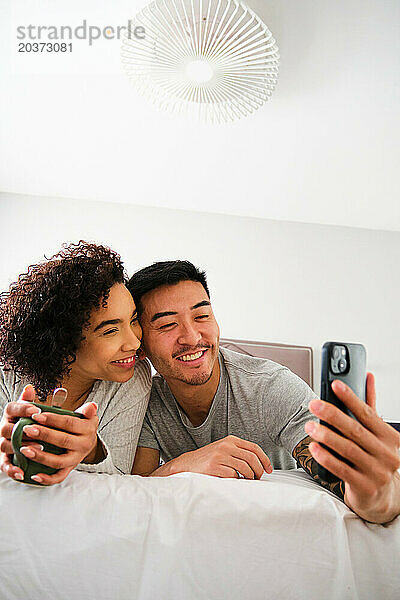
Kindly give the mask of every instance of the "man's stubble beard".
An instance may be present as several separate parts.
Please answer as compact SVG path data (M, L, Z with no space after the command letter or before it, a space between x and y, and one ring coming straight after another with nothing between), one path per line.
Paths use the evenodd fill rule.
M159 366L162 368L158 368L158 367L153 360L149 357L154 367L157 371L164 379L168 380L169 378L187 384L187 385L198 386L206 384L211 378L213 374L214 369L216 360L218 360L217 352L216 351L214 360L209 373L198 374L194 373L191 377L186 377L173 369L170 363L166 363L165 361L161 360ZM208 350L210 353L211 349Z
M176 377L178 380L189 385L196 386L202 385L207 383L211 378L213 373L213 369L211 369L211 371L209 375L205 374L203 376L195 377L190 378L192 379L184 378L180 378Z

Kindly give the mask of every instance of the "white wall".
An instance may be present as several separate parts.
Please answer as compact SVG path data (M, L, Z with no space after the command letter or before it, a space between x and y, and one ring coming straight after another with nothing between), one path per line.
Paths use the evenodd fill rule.
M4 290L27 266L57 251L62 242L83 239L104 243L121 253L129 273L156 260L187 258L207 270L214 308L223 336L312 346L315 353L315 377L317 390L320 364L320 346L327 340L363 342L367 348L369 369L376 373L378 389L378 412L386 419L400 420L398 377L400 370L400 322L398 313L400 304L400 233L295 223L156 208L146 208L123 204L33 197L2 193L0 197L0 215L2 226L0 241L1 270L0 275L0 289Z
M72 54L17 53L16 27L26 25L80 25L85 18L91 25L122 25L150 0L0 0L0 116L0 189L10 192L55 197L81 198L277 219L400 231L400 146L400 0L248 0L251 7L264 19L277 39L281 55L279 82L270 102L248 119L219 127L206 127L161 113L138 95L122 71L119 41L103 39L90 46L84 41L74 40Z

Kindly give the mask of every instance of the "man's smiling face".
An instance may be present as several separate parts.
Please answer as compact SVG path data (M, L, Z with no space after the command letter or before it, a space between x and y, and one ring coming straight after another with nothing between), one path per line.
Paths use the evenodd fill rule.
M192 385L201 385L206 383L210 380L218 357L219 339L219 328L212 311L209 298L201 283L193 281L184 281L171 285L164 285L144 294L141 300L143 311L140 319L143 332L143 349L157 371L169 382L177 381Z

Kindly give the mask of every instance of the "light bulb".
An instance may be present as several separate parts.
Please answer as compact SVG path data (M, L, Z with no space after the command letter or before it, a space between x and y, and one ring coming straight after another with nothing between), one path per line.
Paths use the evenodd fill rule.
M194 82L199 83L204 83L210 81L214 75L214 71L212 67L208 61L200 59L196 59L189 62L186 67L186 74L188 78Z

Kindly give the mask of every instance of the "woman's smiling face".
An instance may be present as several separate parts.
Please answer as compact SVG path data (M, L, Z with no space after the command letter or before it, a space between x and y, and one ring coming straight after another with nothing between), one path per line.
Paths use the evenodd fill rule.
M84 339L76 354L76 361L72 364L70 377L87 381L102 380L120 382L126 382L133 376L136 352L140 345L142 331L137 318L136 308L130 292L121 282L113 286L110 290L106 306L92 311L89 324L83 331Z

